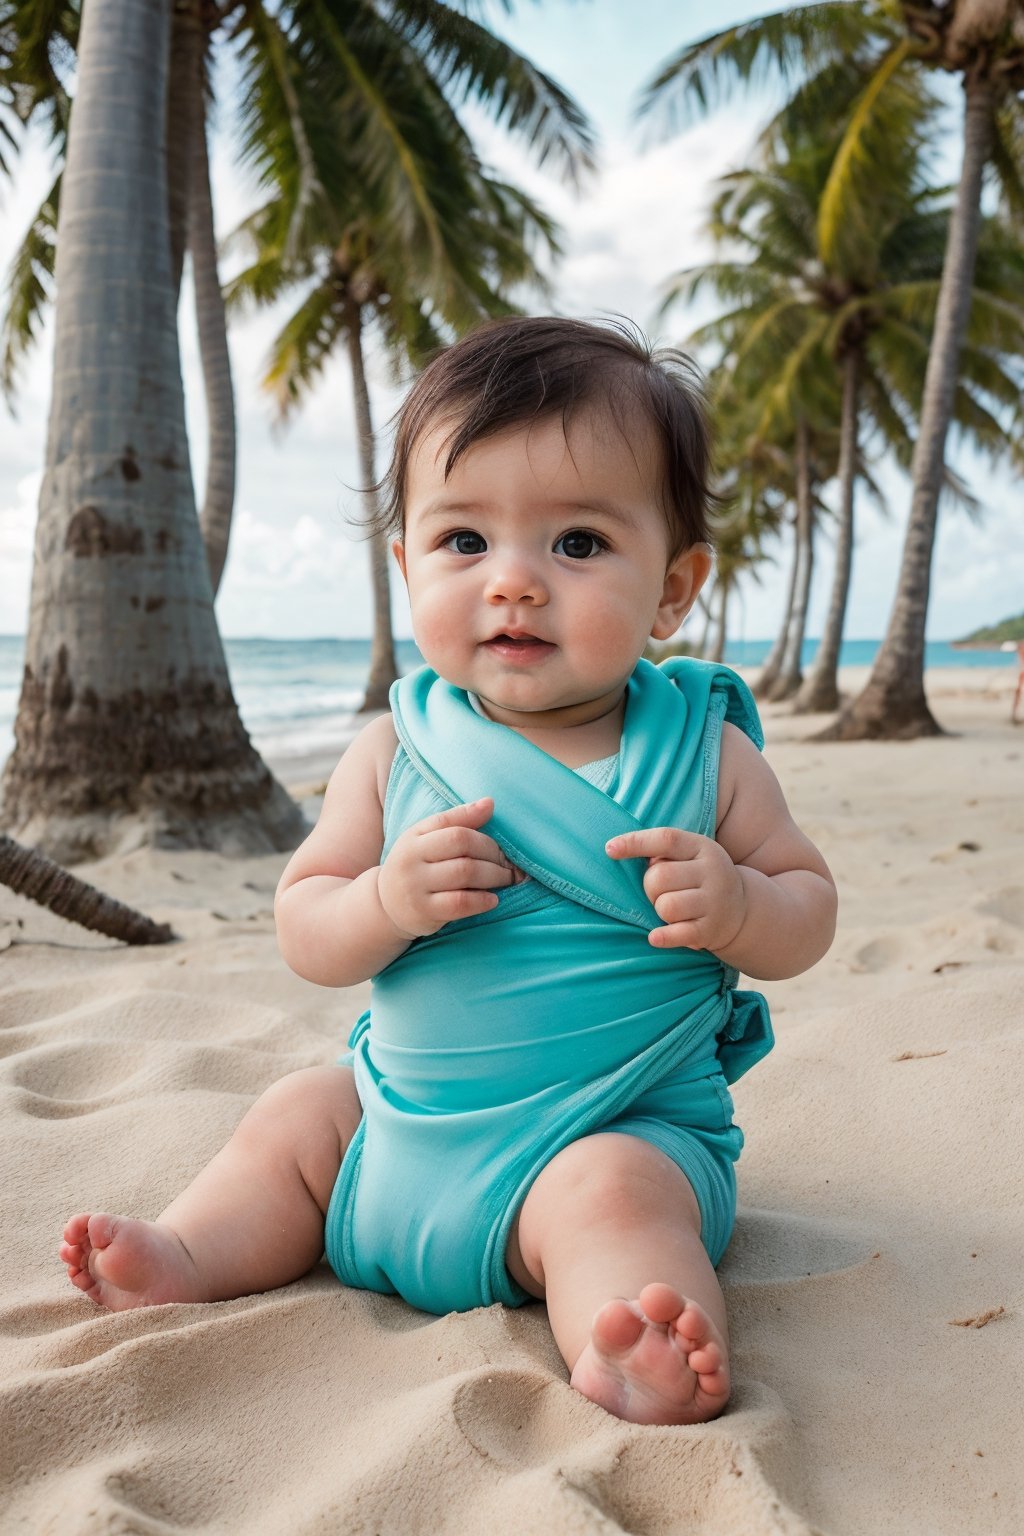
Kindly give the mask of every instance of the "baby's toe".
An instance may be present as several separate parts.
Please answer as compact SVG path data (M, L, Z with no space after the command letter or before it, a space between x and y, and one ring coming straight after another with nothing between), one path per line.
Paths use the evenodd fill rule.
M679 1293L667 1284L656 1282L647 1285L641 1289L638 1299L639 1304L645 1316L653 1323L668 1324L679 1318L687 1304Z
M711 1374L719 1370L723 1363L723 1356L719 1347L715 1342L710 1342L705 1346L689 1351L687 1358L688 1364L692 1370L701 1375Z
M88 1239L90 1213L80 1213L71 1217L65 1227L63 1235L66 1243L73 1245L82 1243Z

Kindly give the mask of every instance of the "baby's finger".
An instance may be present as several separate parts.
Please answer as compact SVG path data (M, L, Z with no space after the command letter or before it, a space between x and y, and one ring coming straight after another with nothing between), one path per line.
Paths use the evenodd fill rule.
M704 948L700 934L700 924L694 921L673 923L651 929L648 934L648 942L653 948L671 948L682 947L698 950Z
M473 802L456 805L425 819L417 825L421 833L426 834L452 827L477 827L484 824L493 814L494 802L492 797L484 797Z
M617 835L605 844L605 852L612 858L629 858L640 857L688 860L697 856L706 840L698 834L674 827L660 827L633 831Z
M503 888L515 883L515 872L509 864L500 866L489 860L460 857L431 863L430 884L432 891L477 890Z
M497 907L499 900L498 896L490 891L458 889L438 892L431 897L431 908L442 924L482 914Z
M676 889L663 892L651 900L657 914L664 924L694 924L707 915L707 903L703 892L699 889L683 890Z
M657 898L674 891L695 891L700 889L702 882L702 867L695 858L688 861L660 859L649 863L643 877L643 888L650 901L656 902Z
M500 867L510 868L511 864L495 840L485 833L466 826L448 826L424 833L421 845L421 855L425 862L431 863L463 857L469 857L488 861Z

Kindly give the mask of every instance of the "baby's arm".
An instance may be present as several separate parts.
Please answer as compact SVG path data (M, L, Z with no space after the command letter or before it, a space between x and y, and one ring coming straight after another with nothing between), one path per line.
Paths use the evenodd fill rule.
M494 888L514 883L517 874L494 841L478 829L494 814L491 799L454 806L409 827L397 838L382 866L384 792L397 741L390 716L383 716L366 727L346 751L330 780L317 826L293 856L280 880L275 903L279 947L287 963L304 978L329 987L351 985L375 975L405 950L415 937L433 933L447 922L486 911L498 904Z
M833 880L819 852L793 821L774 774L747 736L726 722L721 743L716 838L674 828L656 828L620 835L606 848L611 857L648 857L643 887L665 925L651 930L648 940L656 947L684 947L709 950L729 965L756 979L782 979L805 971L827 951L834 934L837 900Z
M721 743L716 841L730 857L743 887L743 921L733 941L714 952L727 964L756 979L783 979L805 971L826 953L834 937L838 899L832 876L820 852L794 822L774 772L746 735L726 722Z

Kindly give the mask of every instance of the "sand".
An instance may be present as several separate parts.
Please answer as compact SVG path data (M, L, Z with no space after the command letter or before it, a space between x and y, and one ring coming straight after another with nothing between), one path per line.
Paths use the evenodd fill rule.
M933 674L928 683L936 714L959 736L901 744L821 745L803 741L817 723L767 709L768 753L798 817L826 853L841 888L840 932L831 953L806 976L767 985L779 1040L774 1054L734 1089L745 1135L737 1229L721 1270L733 1330L734 1399L718 1422L688 1428L642 1428L621 1423L570 1390L540 1306L431 1318L394 1299L343 1289L324 1267L278 1292L224 1303L105 1314L69 1286L55 1252L66 1215L91 1206L153 1217L226 1138L253 1097L285 1071L331 1060L367 990L323 991L290 975L276 953L271 908L281 858L232 861L208 854L137 853L82 868L87 878L176 927L180 944L132 952L70 926L0 889L0 1085L6 1254L0 1303L0 1527L4 1531L342 1533L364 1536L646 1533L956 1536L1024 1529L1021 1495L1021 998L1024 993L1024 732L1008 725L1011 669Z

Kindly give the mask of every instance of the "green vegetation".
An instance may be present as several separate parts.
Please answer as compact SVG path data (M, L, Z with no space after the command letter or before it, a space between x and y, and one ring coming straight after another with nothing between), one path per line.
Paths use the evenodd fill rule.
M995 625L982 627L959 640L952 642L956 648L965 648L991 649L1001 646L1004 642L1024 640L1024 612L1014 617L1007 618Z

